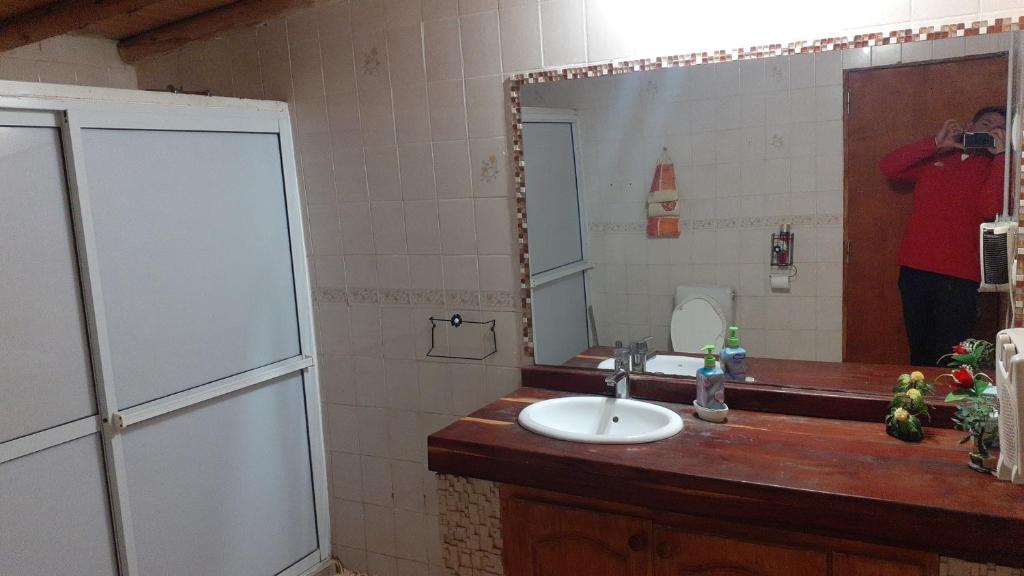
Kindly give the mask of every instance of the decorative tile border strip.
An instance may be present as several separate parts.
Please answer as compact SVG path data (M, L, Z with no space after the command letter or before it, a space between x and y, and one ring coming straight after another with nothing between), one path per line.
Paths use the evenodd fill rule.
M518 301L517 294L512 291L480 291L480 302L482 308L516 309L518 305Z
M377 288L353 287L348 288L348 298L350 304L379 304L379 296Z
M409 305L412 301L411 291L407 289L398 289L384 288L379 291L380 297L380 304L385 305Z
M437 289L412 289L412 303L415 305L444 306L444 291Z
M525 359L532 358L534 352L531 293L529 284L530 264L525 192L526 186L523 150L521 90L527 85L574 79L591 78L704 64L850 49L1018 31L1024 29L1024 16L1014 18L1003 18L995 20L922 27L915 32L909 29L855 35L852 39L845 37L834 37L815 40L704 52L545 70L511 75L507 82L508 95L507 108L510 124L510 160L515 186L516 214L520 283L519 287L522 312L521 338ZM1024 311L1024 281L1017 280L1016 292L1019 299L1014 301L1015 310ZM1024 315L1018 315L1015 321L1016 326L1024 326ZM1024 267L1024 257L1018 257L1018 264ZM1024 153L1020 163L1024 167Z
M326 287L328 288L317 288L313 290L313 297L316 302L325 303L348 304L348 297L347 290L343 288Z
M313 289L314 300L319 303L325 303L351 305L365 304L378 304L384 306L412 306L461 307L475 309L517 310L519 303L518 294L514 291L491 291L383 288L378 290L370 288L340 288L331 287Z
M694 230L701 229L719 229L769 227L776 227L782 224L787 223L797 226L811 226L838 225L842 224L842 216L838 214L822 214L820 215L798 215L728 218L704 219L681 220L681 228ZM589 232L614 233L646 233L646 222L591 222L588 227Z
M480 306L480 297L478 291L468 290L445 290L445 301L448 306L476 308Z

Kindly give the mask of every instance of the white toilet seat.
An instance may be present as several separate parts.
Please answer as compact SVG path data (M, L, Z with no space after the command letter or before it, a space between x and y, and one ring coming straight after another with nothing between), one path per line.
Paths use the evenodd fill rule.
M727 288L719 288L693 289L689 287L680 287L677 291L677 303L671 319L670 330L673 350L677 352L699 353L704 345L713 344L719 349L723 346L728 326L731 322L731 305L732 291ZM721 292L720 296L728 298L729 311L727 311L719 300L708 293L699 293L705 291L713 293Z

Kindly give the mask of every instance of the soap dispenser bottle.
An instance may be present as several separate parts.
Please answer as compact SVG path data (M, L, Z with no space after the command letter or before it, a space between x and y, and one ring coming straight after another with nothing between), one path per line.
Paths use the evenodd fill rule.
M702 348L705 352L704 367L697 371L696 376L697 399L693 402L699 418L712 422L720 422L724 421L729 408L724 402L725 374L718 366L714 354L714 345L707 345Z
M730 380L744 381L746 376L746 369L745 365L746 355L746 350L740 347L740 340L738 336L738 326L729 326L729 335L726 341L726 345L721 351L720 356L723 369Z

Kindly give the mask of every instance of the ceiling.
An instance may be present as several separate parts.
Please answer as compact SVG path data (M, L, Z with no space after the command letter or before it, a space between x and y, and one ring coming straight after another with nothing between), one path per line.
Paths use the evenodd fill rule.
M153 55L170 51L190 42L220 34L236 28L253 25L297 8L314 4L317 0L0 0L0 52L69 32L83 32L117 40L123 58L128 62L134 62Z

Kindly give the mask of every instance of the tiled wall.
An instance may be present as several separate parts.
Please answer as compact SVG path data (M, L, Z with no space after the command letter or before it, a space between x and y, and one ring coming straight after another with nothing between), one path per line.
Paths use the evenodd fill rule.
M171 84L221 95L288 100L293 108L311 242L331 462L335 551L349 567L379 575L443 574L433 476L425 471L425 435L517 385L520 339L517 311L518 285L502 78L515 72L626 56L684 52L683 40L711 49L752 44L755 31L767 41L817 38L832 33L832 26L791 25L793 12L767 2L772 14L739 18L723 3L705 3L714 13L662 18L644 11L643 0L336 0L263 26L195 44L138 66L141 88L159 88ZM844 11L840 33L855 25L880 30L947 16L960 21L1011 14L1024 2L963 0L911 4L910 0L853 3ZM427 361L429 315L457 311L471 318L497 319L499 353L484 363ZM834 9L829 3L805 1L810 12ZM668 10L691 9L695 3L665 2ZM646 40L659 40L656 51Z
M0 80L37 82L131 89L137 88L135 68L124 64L119 55L115 42L107 39L72 35L62 35L6 52L0 52Z
M715 284L732 288L736 292L735 309L744 347L754 356L840 362L842 339L843 140L843 69L988 53L1009 48L1009 33L849 50L777 57L525 86L522 95L522 106L575 109L579 117L586 217L588 221L589 258L596 268L589 275L588 295L594 307L600 342L628 341L652 335L657 349L669 349L669 328L676 285ZM684 227L679 239L648 239L645 232L646 198L656 163L665 148L674 162ZM769 290L769 238L782 222L791 223L796 236L795 261L798 272L787 293Z
M456 5L420 6L419 1L399 3L337 2L219 40L194 44L176 54L139 67L142 87L184 84L186 90L212 89L213 94L287 100L292 103L309 234L329 438L334 549L347 567L376 574L416 575L442 572L435 477L426 470L426 435L519 386L520 347L509 170L506 164L502 63L530 56L498 48L498 11L484 11L459 18ZM497 354L482 362L429 359L431 316L446 317L456 311L467 319L496 320ZM451 354L468 355L481 351L488 342L481 326L467 325L457 329L438 329L438 344Z

